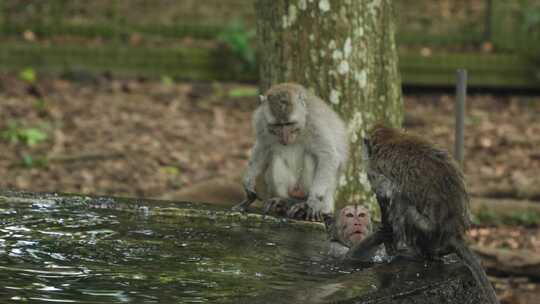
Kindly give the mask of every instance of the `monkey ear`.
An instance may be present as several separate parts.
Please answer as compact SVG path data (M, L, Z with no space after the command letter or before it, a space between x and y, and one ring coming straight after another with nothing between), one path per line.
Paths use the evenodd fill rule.
M259 104L263 104L265 101L266 103L267 97L263 95L259 95Z

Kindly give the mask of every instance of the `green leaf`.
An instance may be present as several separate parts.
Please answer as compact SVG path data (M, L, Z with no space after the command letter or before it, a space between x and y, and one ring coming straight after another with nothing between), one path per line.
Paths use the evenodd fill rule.
M19 125L15 122L9 122L8 125L7 129L1 132L1 137L9 142L14 144L18 143L19 139L18 131Z
M24 168L29 168L27 169L33 168L40 167L38 168L43 168L48 166L48 159L45 157L40 156L36 157L31 156L33 155L27 154L23 154L22 157L21 163Z
M241 87L237 88L234 88L229 90L227 95L231 98L235 98L250 97L257 96L258 92L259 91L255 88L249 87Z
M170 86L174 85L174 81L173 78L167 75L162 75L161 78L161 83L166 86Z
M47 101L45 99L41 98L40 98L36 100L33 105L35 109L39 111L43 111L46 110L47 106Z
M19 122L13 121L8 123L8 127L0 133L1 138L10 142L14 144L21 142L28 146L33 146L47 140L48 134L43 129L48 127L45 125L38 128L31 127L29 128L23 128Z
M20 72L19 75L20 79L30 84L31 84L35 83L37 79L36 72L31 68L26 68Z
M45 141L48 137L47 133L39 129L35 128L26 128L28 129L24 129L20 130L20 136L28 146L33 146L41 142Z
M251 30L250 31L246 30L244 24L240 21L234 21L228 26L218 35L217 40L225 44L230 49L232 53L241 59L246 63L248 69L254 68L256 58L254 50L251 43L255 35L255 31Z
M161 171L167 174L169 174L175 176L179 175L180 174L180 170L176 167L172 166L163 166L162 168L161 166Z

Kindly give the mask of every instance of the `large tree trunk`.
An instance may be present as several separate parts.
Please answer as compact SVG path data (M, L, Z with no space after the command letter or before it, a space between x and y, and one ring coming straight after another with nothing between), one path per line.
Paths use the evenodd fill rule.
M351 145L351 153L349 165L345 177L341 181L336 200L336 208L352 202L365 202L373 206L374 199L369 190L368 180L361 163L361 140L366 129L378 120L384 120L397 127L402 123L403 107L396 46L394 37L395 27L391 0L256 0L258 39L258 47L260 58L260 87L263 92L273 84L288 81L298 82L310 88L318 95L331 104L347 123Z

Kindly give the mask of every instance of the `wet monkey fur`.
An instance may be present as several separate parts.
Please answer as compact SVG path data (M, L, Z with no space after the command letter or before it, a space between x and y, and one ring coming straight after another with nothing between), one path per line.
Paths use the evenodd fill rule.
M470 225L469 199L462 172L453 158L445 151L437 148L422 138L379 124L370 130L363 143L363 154L369 181L380 205L382 224L381 228L352 248L348 254L349 258L364 258L365 254L371 252L372 247L384 243L389 255L419 256L428 259L438 258L446 254L455 253L461 258L470 270L490 303L498 303L494 290L478 260L465 243L465 233Z

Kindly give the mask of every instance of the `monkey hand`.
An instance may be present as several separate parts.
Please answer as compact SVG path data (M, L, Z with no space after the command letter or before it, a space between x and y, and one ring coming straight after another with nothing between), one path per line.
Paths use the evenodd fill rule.
M292 205L287 212L287 216L291 218L296 219L311 221L316 221L323 222L325 214L320 209L318 210L311 207L308 202L303 202Z
M274 214L280 216L285 216L290 207L297 203L298 203L298 201L293 199L274 197L276 198L271 198L265 201L264 203L263 214Z
M245 189L246 195L246 200L248 200L252 202L256 200L258 196L257 195L255 191L247 189Z
M246 197L246 198L240 203L234 206L233 205L232 211L246 212L248 208L257 198L257 194L253 191L249 190L246 188L245 187Z

